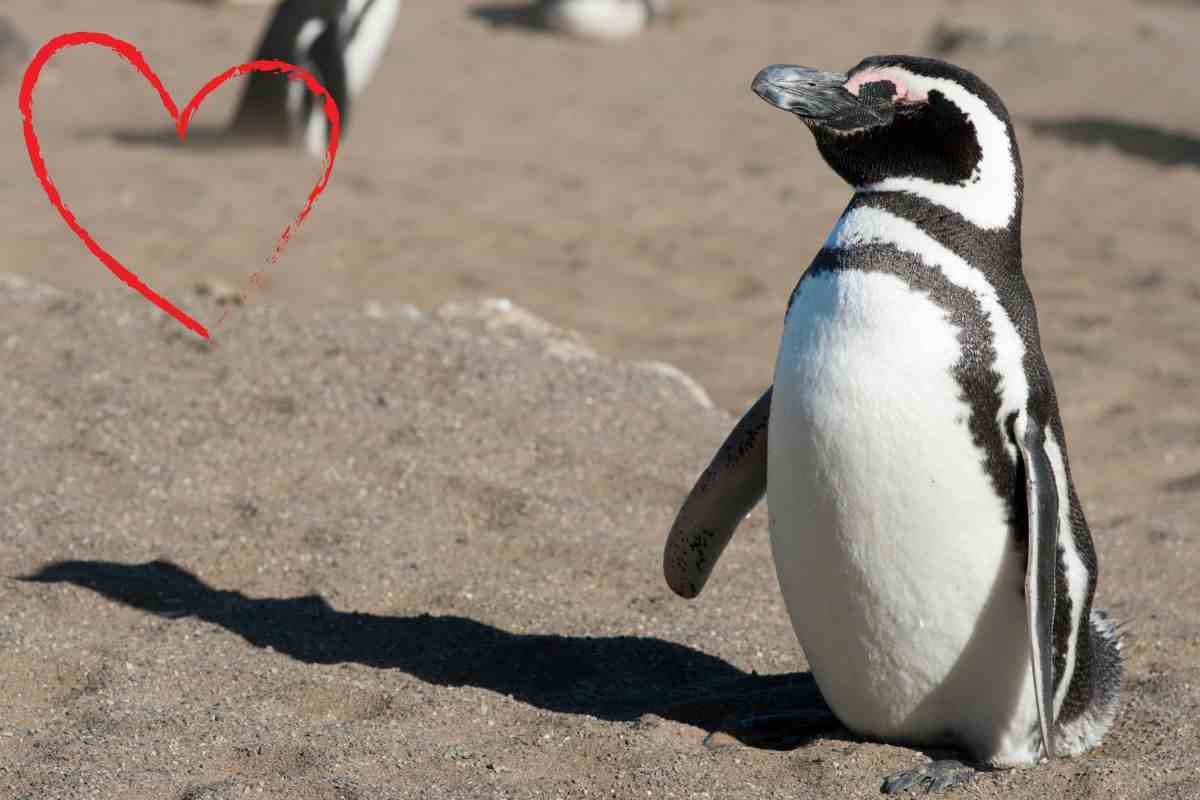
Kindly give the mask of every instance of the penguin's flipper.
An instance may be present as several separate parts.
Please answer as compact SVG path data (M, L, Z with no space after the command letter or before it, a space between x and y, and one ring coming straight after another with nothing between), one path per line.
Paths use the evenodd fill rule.
M1028 526L1028 544L1025 592L1031 645L1031 655L1037 706L1046 758L1055 758L1055 751L1052 735L1053 725L1054 664L1053 653L1059 523L1059 498L1056 478L1046 448L1045 426L1024 413L1019 419L1015 436L1024 466Z
M765 494L767 475L767 440L772 391L770 386L735 426L695 484L677 515L666 544L663 565L666 581L673 591L685 598L695 597L701 591L718 559L740 523Z

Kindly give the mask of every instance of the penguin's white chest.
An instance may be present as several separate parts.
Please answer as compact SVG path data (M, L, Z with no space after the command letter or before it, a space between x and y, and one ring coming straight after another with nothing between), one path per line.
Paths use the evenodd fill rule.
M892 274L846 270L806 275L788 314L777 362L769 430L768 493L771 539L779 581L796 632L824 696L844 724L862 734L896 742L944 743L965 748L972 757L999 764L1025 761L1037 721L1025 624L1023 585L1024 559L1010 533L1007 505L997 496L969 428L971 410L953 372L960 359L959 331L942 307Z
M548 27L573 35L587 38L604 39L624 38L638 33L647 25L649 16L644 3L639 0L561 0L548 5L545 11L545 21Z

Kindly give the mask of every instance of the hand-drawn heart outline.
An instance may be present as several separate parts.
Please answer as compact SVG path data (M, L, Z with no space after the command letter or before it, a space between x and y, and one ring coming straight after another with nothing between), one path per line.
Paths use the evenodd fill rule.
M28 66L23 77L18 104L24 120L24 138L33 169L51 203L92 254L116 276L189 329L206 339L211 338L207 329L169 301L154 291L95 241L67 207L49 176L34 129L32 117L32 93L43 67L54 54L66 47L88 44L98 44L111 49L131 64L157 91L164 106L175 123L180 141L184 142L190 120L206 97L230 78L255 71L284 73L290 80L302 80L314 94L325 97L323 109L331 127L323 173L314 186L303 209L283 231L269 262L276 263L292 233L310 213L316 200L329 181L337 151L340 128L340 116L336 103L328 91L306 70L283 61L259 60L233 67L210 80L192 98L180 113L172 98L137 48L129 42L99 32L75 32L56 36L41 47Z

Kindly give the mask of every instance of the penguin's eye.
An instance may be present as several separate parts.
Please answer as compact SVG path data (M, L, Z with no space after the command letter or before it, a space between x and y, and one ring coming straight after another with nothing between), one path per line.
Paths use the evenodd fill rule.
M911 86L902 75L893 71L867 70L852 76L844 86L847 91L857 96L864 104L877 109L888 107L900 112L924 105L928 98L924 92Z
M896 85L888 80L881 80L859 86L858 97L868 105L875 106L890 105L897 96Z

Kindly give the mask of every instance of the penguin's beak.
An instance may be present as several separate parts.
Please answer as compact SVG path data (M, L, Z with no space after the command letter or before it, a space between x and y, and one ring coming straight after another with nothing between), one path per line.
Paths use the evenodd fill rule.
M893 110L890 106L870 106L844 87L848 79L844 74L821 71L801 66L776 64L765 67L756 75L751 87L756 94L770 104L796 115L812 127L826 128L842 134L887 124L892 120Z

